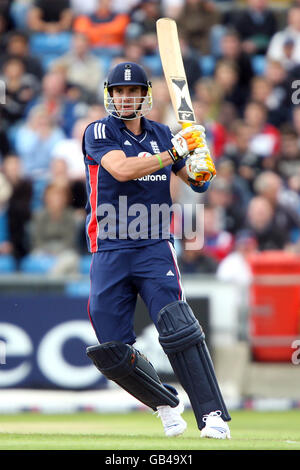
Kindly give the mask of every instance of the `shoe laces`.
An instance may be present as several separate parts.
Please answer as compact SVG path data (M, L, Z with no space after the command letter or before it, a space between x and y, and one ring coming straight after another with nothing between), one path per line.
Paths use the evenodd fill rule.
M159 406L154 414L157 414L157 418L162 418L160 419L164 422L162 423L167 423L168 425L172 424L176 422L176 417L178 420L178 414L175 412L174 414L174 408L172 408L169 406Z
M208 417L219 417L223 414L222 413L220 410L216 410L216 411L211 412L208 414L204 415L202 419L204 423L205 422L206 422Z

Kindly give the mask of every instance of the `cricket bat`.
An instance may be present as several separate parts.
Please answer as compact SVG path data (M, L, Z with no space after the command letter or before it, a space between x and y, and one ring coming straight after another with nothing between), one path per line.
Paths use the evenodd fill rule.
M161 60L164 74L167 84L173 108L175 112L178 123L184 128L194 124L196 122L185 72L180 46L176 22L172 19L168 18L159 18L156 23L157 34L159 50Z

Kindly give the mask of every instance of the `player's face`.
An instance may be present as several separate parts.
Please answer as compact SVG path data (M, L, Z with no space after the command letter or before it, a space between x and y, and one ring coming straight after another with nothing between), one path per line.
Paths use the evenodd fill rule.
M141 86L133 85L125 85L123 86L117 86L113 87L112 94L114 105L116 110L120 117L126 118L127 116L131 116L133 113L138 115L138 112L144 100L146 92Z

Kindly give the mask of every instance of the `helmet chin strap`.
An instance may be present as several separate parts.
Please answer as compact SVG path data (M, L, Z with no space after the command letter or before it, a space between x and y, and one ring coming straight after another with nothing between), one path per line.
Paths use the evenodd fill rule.
M138 116L136 112L134 113L131 114L131 115L124 117L120 116L122 120L131 120L141 117L139 116Z
M139 107L129 115L124 117L123 118L121 113L119 114L121 119L124 120L131 120L136 119L142 117L142 115L139 115L139 111L140 113L142 106L142 102Z
M133 107L136 106L136 108L131 111L130 107L127 111L131 113L126 115L126 110L124 109L122 104L121 109L117 110L114 100L107 86L104 87L104 102L105 108L108 114L112 115L117 118L123 120L132 120L137 119L142 117L149 112L152 108L152 91L150 81L144 96L138 96L131 98L134 100L142 100L138 102L133 101ZM125 113L125 115L122 114Z

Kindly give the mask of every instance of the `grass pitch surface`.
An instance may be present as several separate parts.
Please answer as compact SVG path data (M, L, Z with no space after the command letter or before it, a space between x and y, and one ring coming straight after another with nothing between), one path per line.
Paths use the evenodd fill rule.
M71 415L48 415L27 413L14 415L0 415L0 450L300 450L300 409L281 412L261 412L244 410L231 412L232 420L230 424L232 440L201 439L193 414L187 410L183 415L188 423L188 428L182 436L175 438L168 438L164 436L161 420L149 412L133 412L129 414L123 414L103 415L91 413L82 413Z

